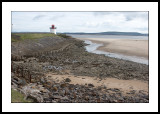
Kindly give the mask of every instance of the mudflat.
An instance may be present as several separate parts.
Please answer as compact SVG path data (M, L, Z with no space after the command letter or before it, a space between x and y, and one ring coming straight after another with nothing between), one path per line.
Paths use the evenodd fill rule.
M89 40L93 42L94 43L100 43L104 45L102 47L101 45L98 49L98 50L114 53L125 54L123 55L134 56L143 57L147 59L148 59L148 40L132 39L114 39L98 38L83 38L83 40Z

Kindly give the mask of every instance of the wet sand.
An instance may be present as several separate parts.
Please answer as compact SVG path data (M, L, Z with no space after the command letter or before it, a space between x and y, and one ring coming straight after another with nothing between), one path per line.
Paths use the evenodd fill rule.
M114 39L98 38L84 38L81 40L89 40L93 42L94 43L99 43L104 45L102 46L101 46L96 50L99 50L113 53L117 53L125 55L132 56L142 57L146 59L148 59L148 40L131 39Z

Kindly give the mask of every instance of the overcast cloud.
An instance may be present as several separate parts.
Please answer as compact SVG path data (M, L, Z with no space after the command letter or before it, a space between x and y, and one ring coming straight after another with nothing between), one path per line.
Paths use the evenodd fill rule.
M53 23L57 28L57 32L103 32L112 31L129 32L133 32L148 33L148 12L12 12L12 25L13 23L12 31L15 32L49 32L49 28Z

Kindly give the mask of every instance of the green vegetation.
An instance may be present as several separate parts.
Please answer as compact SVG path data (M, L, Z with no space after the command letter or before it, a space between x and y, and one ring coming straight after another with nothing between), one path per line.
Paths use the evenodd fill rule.
M58 36L52 33L12 33L11 36L11 41L14 42L21 41L27 39L36 39L45 37L49 37Z
M22 41L28 39L34 40L32 39L37 39L47 37L54 37L55 36L65 38L72 38L72 37L65 34L59 33L56 35L52 33L11 33L11 42L13 42Z
M25 100L25 96L19 92L15 90L11 89L11 102L14 103L32 103L34 101L30 99L31 100Z

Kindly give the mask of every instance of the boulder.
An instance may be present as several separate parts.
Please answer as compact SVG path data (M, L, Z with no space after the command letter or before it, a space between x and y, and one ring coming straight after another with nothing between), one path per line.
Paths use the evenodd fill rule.
M50 93L48 90L43 87L43 86L32 83L31 83L27 85L22 87L21 90L21 92L25 94L26 98L30 98L34 100L36 102L40 102L40 103L44 102L44 98L48 98L49 97L49 93Z

